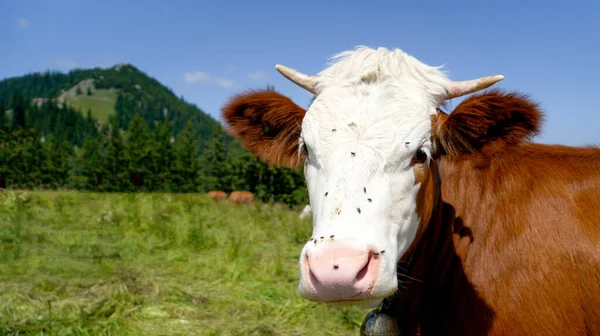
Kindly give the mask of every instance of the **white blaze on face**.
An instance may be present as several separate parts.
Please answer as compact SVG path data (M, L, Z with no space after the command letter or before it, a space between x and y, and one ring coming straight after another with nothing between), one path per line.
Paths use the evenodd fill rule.
M420 223L416 210L417 193L420 185L416 183L411 160L418 149L422 148L427 152L431 151L431 116L443 101L447 81L445 76L435 68L427 66L399 51L360 49L342 59L319 75L319 95L307 112L302 124L301 145L305 145L308 152L305 170L313 218L313 237L317 239L317 244L311 241L305 245L300 258L301 268L300 293L307 298L322 301L344 301L352 299L341 293L337 296L328 292L326 299L314 289L306 259L319 260L333 243L348 246L357 251L386 251L379 259L377 273L367 292L356 296L361 300L379 299L397 290L396 264L412 243Z

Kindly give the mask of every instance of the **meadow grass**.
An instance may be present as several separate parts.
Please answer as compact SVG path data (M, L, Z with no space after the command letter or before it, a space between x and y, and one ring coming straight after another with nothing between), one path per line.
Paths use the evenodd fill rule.
M317 335L357 335L360 324L367 311L356 308L330 307L301 299L297 291L298 257L302 244L310 238L310 221L297 219L298 213L265 204L242 206L213 202L204 195L151 194L107 194L68 192L18 192L0 191L0 335Z
M109 116L115 114L115 104L117 96L117 91L114 89L98 89L89 97L85 92L80 95L72 95L66 96L66 101L81 111L85 116L90 109L93 117L101 123L107 123Z

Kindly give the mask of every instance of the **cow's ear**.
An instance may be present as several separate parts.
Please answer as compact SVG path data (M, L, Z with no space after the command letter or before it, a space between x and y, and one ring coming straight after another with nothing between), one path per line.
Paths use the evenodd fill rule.
M227 125L229 134L239 139L243 145L265 163L272 165L290 167L298 167L304 160L303 154L299 149L299 139L301 131L301 125L306 111L287 97L271 90L261 90L243 93L232 97L222 110L222 116Z
M505 93L499 90L491 90L489 91L473 95L461 102L450 115L439 112L434 122L433 135L434 140L437 144L442 155L457 156L482 151L486 153L490 153L528 140L539 132L543 117L538 105L530 100L526 95L515 93Z

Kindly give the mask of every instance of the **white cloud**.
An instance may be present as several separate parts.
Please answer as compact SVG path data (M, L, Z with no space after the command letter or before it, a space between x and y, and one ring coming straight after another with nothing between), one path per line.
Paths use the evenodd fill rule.
M235 81L227 79L221 78L217 78L214 80L216 84L222 87L227 88L233 87L235 85Z
M31 22L28 20L24 18L18 18L16 23L18 28L22 28L23 29L27 28L31 26Z
M75 68L78 64L74 61L69 59L61 58L57 58L52 61L52 65L57 68L64 70L69 70Z
M203 82L210 82L211 80L211 76L205 73L201 72L186 72L184 76L186 82L192 84L192 83Z
M217 85L226 88L232 87L237 83L233 80L222 78L214 78L210 75L206 73L202 72L188 72L184 74L184 78L185 82L189 84L198 83L209 83Z
M265 81L265 82L269 80L269 76L264 72L262 71L258 71L256 72L247 74L250 79L258 81Z

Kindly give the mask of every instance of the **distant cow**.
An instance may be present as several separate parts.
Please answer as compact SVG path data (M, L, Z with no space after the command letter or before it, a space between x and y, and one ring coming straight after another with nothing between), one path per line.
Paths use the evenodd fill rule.
M254 196L251 192L247 191L233 191L229 196L228 200L232 202L232 203L241 204L248 204L253 202L254 200Z
M208 196L213 200L217 201L224 200L227 198L227 194L225 192L217 190L213 190L208 192Z
M399 50L360 48L336 56L332 65L314 77L283 66L276 66L283 75L317 96L307 111L276 91L261 90L244 92L232 98L222 111L230 132L265 163L304 169L313 215L313 233L301 250L299 293L308 300L339 304L380 305L380 310L368 316L364 331L368 335L600 335L600 149L596 147L574 147L531 143L529 139L540 131L543 115L538 105L522 93L496 90L481 91L504 77L493 76L458 82L448 79L445 73ZM441 110L446 100L473 93L449 114ZM379 331L375 321L386 316L397 325L393 331L389 324Z

